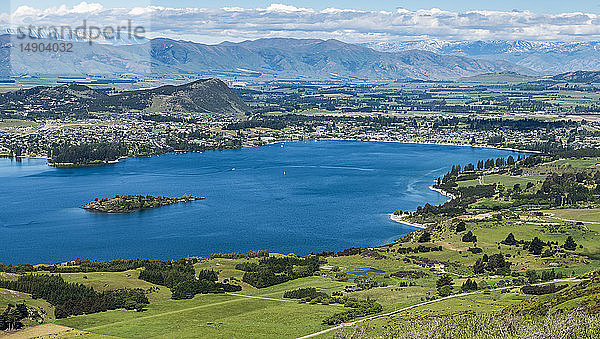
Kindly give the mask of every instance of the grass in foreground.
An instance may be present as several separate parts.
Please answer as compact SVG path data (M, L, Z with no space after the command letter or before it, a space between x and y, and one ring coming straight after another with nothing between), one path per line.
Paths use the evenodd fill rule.
M579 312L569 312L561 314L552 314L542 318L523 317L511 314L459 312L442 316L430 316L419 314L397 316L387 320L385 324L367 323L359 326L341 330L333 335L337 338L354 338L356 334L361 333L363 338L394 338L419 339L423 338L440 339L462 339L479 338L483 339L536 338L558 338L591 339L600 337L600 317Z
M228 295L200 295L191 300L179 301L169 300L151 304L145 312L112 311L63 319L55 323L95 333L120 337L133 338L161 337L246 338L266 337L273 338L286 338L295 337L318 331L326 328L321 321L339 310L339 306L313 305L282 301L247 298Z

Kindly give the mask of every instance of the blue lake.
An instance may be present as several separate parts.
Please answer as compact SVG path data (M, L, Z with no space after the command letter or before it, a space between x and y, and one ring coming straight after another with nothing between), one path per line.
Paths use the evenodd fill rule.
M43 159L0 160L0 261L6 264L29 263L53 263L77 258L102 260L121 258L139 258L174 259L195 255L205 256L215 252L243 252L260 249L283 253L307 254L313 251L338 250L354 246L376 246L391 242L414 229L391 221L388 215L396 209L411 210L426 203L441 204L448 198L428 189L435 179L448 171L453 164L465 164L482 159L512 155L517 153L502 150L453 146L349 141L311 141L269 145L264 147L199 153L169 154L147 158L133 158L111 166L68 169L58 169L47 166ZM208 197L204 200L127 214L105 214L91 213L78 207L98 197L111 197L116 194L143 194L173 196L188 194Z

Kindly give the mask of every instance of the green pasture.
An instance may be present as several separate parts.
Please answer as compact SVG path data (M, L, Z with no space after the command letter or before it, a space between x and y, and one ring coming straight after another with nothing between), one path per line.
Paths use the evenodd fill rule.
M209 338L255 338L259 337L280 338L291 338L315 332L327 327L321 324L322 319L339 311L340 306L302 304L294 302L247 298L230 295L198 295L194 299L181 301L169 300L150 304L147 311L142 312L124 311L112 311L63 319L56 322L58 324L95 333L127 338L192 338L196 337Z

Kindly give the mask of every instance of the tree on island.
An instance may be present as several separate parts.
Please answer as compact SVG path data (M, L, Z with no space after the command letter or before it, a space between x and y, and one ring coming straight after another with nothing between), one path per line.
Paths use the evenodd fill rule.
M577 245L572 237L573 236L568 236L563 247L564 249L573 251L576 250L577 246Z

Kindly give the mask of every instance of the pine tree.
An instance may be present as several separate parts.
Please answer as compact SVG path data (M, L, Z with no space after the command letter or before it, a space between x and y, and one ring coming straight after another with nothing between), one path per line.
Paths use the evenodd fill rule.
M574 251L577 247L577 245L572 237L573 236L568 236L563 247L564 249Z
M436 282L436 286L438 289L446 285L453 285L453 281L452 277L448 274L445 274L441 276L440 277Z
M466 223L464 221L460 221L456 226L456 232L458 233L462 232L466 230Z
M537 255L541 254L544 246L546 245L537 237L535 237L531 242L529 245L528 249L530 253Z
M516 245L517 243L517 242L513 234L514 233L509 233L505 240L504 240L500 243L507 245Z
M461 290L465 292L470 291L477 290L478 288L478 286L476 282L471 280L472 279L467 279L463 284L461 288Z

